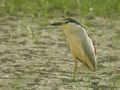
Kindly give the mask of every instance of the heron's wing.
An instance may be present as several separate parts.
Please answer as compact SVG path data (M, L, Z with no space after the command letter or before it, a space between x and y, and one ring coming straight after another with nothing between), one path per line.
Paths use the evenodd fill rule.
M78 43L79 41L82 46L85 53L88 57L90 61L94 68L96 68L95 56L95 52L93 44L91 39L89 38L87 32L83 29L85 28L83 28L79 26L78 26L75 31L75 28L73 32L72 30L74 29L71 29L72 35L74 35L74 39L75 37L78 41Z

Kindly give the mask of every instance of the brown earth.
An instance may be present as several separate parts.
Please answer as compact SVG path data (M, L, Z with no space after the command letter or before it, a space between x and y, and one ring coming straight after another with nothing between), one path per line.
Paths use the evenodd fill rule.
M87 20L83 20L83 23L87 25L89 27L87 31L89 35L92 39L94 41L97 52L97 56L98 68L96 72L97 73L94 73L86 68L85 67L85 66L80 63L79 64L78 74L78 78L76 81L72 81L73 64L73 59L70 51L68 48L67 42L65 37L63 33L56 28L50 27L48 24L45 28L43 25L39 25L36 23L30 18L26 18L22 19L16 17L12 17L6 16L4 17L0 17L0 90L111 90L111 88L115 90L120 90L120 30L119 26L120 24L119 20L114 20L112 21L106 20L102 18L98 18ZM52 20L51 20L47 23L49 24Z

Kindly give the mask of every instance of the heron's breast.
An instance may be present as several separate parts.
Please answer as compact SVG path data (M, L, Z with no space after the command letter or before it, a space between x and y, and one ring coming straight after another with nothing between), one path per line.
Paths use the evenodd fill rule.
M69 44L73 54L76 56L74 57L80 57L82 60L82 57L85 57L83 47L82 49L82 45L81 42L76 39L77 38L73 38L75 37L71 35L68 39Z

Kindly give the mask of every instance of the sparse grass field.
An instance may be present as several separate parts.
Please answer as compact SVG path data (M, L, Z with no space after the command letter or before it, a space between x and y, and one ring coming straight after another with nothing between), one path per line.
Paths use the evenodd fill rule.
M60 15L69 15L73 14L74 16L74 13L79 15L80 14L81 16L85 16L91 14L97 16L109 17L107 16L115 17L120 15L120 1L118 0L84 0L86 1L82 0L68 0L70 1L66 0L1 0L0 7L0 12L5 12L11 15L23 15L23 16L27 14L33 16L38 16L36 15L40 16L39 15L50 17L51 16L57 16L58 14L58 12L62 14Z

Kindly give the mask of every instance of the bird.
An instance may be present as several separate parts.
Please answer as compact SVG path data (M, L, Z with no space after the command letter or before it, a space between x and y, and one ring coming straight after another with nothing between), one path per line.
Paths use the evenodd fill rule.
M80 61L81 62L91 70L95 72L96 70L97 65L95 64L97 64L96 59L96 50L93 44L92 40L88 35L86 29L76 20L70 17L66 18L64 18L63 21L61 21L55 22L50 25L59 27L59 29L64 30L65 35L68 41L69 46L71 50L74 61L74 65L73 80L76 80L77 71L78 67L78 61Z

